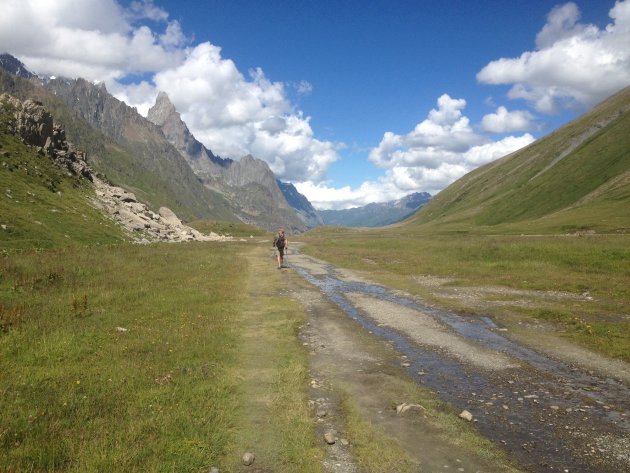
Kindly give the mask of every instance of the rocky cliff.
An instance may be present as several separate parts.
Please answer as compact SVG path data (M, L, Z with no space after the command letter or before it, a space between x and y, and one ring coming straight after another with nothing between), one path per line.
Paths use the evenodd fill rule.
M0 68L1 68L16 76L28 79L35 77L35 75L26 69L23 63L11 55L6 53L2 53L4 54L0 54Z
M317 210L312 205L308 199L296 189L294 185L290 183L285 183L278 180L277 182L279 187L283 193L286 200L293 208L308 228L312 228L324 225L323 219Z
M224 195L231 204L233 210L240 220L271 230L281 226L292 232L300 232L310 228L288 203L279 187L274 174L266 163L249 155L238 160L224 159L216 156L194 137L165 93L160 92L153 107L149 111L147 118L161 129L168 140L184 157L194 172L205 186Z
M202 184L181 155L166 139L160 129L137 113L136 109L128 106L109 94L104 85L93 84L84 80L53 79L43 81L40 86L53 95L37 92L47 106L55 107L54 114L63 114L66 131L71 139L92 154L92 166L122 187L129 189L141 198L155 211L164 206L170 207L186 220L207 219L237 221L227 201L221 194L211 191ZM22 98L35 92L23 87Z
M95 195L93 204L106 212L113 219L120 224L133 240L139 242L162 241L173 242L195 240L203 241L226 240L217 234L205 235L183 224L171 210L165 207L160 208L158 213L153 212L144 204L138 201L134 194L118 187L112 186L94 171L88 164L86 153L76 148L71 142L67 141L65 130L55 123L52 116L41 103L31 100L22 101L7 94L1 94L0 99L0 110L13 115L13 120L9 132L18 136L25 145L35 147L39 155L48 158L55 165L64 169L72 176L90 181L94 187ZM54 183L49 184L54 187Z

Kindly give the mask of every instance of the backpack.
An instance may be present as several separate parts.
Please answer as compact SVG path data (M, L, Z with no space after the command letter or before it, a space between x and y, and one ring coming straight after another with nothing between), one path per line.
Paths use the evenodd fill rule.
M274 239L274 247L281 249L285 247L285 237L283 236L276 236Z

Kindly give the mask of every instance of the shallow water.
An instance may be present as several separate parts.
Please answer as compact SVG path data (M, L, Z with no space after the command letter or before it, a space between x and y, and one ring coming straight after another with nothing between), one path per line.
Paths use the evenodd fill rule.
M619 381L600 377L566 365L513 342L496 331L497 327L490 317L472 318L422 304L394 293L379 285L345 281L338 278L334 267L324 264L325 274L314 274L294 262L291 266L306 280L317 287L347 315L376 336L389 342L409 363L408 372L413 379L437 393L441 399L460 409L466 409L474 415L477 428L489 438L505 446L527 469L532 471L609 472L630 471L630 461L623 451L623 445L630 444L630 389ZM461 337L489 349L506 354L519 362L520 367L497 371L488 371L471 366L449 355L417 344L395 330L379 325L353 306L346 297L345 293L360 293L419 311L430 316ZM605 436L608 440L597 441Z

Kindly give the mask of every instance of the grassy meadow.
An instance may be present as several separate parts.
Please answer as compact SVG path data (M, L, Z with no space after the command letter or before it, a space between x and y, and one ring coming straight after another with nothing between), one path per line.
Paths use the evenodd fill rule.
M89 203L95 194L88 180L73 176L51 163L49 158L22 144L16 136L5 132L10 122L8 111L0 110L0 251L4 252L24 248L50 248L82 244L97 245L121 242L126 239L120 227Z
M221 235L234 237L237 238L243 238L269 236L270 232L259 228L249 224L220 221L196 220L186 224L205 234L209 234L213 232Z
M569 293L577 297L568 301L547 302L544 308L519 304L496 304L480 315L491 315L500 318L515 315L556 324L565 336L585 346L616 358L630 362L630 236L624 234L614 235L580 236L549 235L545 236L422 233L409 226L401 226L376 230L329 228L314 229L301 238L305 243L304 252L346 268L365 272L375 281L401 289L452 309L467 312L471 309L453 299L441 298L433 291L417 283L418 276L433 276L445 279L447 287L472 287L489 286L520 290Z
M273 294L280 275L263 276L252 274L245 246L234 243L124 245L17 252L0 257L0 472L36 471L207 471L213 465L225 471L238 471L240 456L248 449L255 452L257 465L266 465L272 471L319 471L303 464L320 455L314 445L305 398L307 385L303 350L295 335L300 318ZM261 386L253 384L258 372L280 373ZM260 398L270 400L252 419L246 413ZM287 448L279 451L279 443L260 439L291 438ZM244 365L243 352L251 359L249 367Z

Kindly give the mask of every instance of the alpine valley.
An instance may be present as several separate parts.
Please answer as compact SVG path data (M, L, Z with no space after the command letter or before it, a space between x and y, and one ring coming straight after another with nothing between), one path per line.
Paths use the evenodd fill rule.
M31 99L41 102L64 127L69 140L87 153L92 167L118 185L132 192L151 208L168 207L184 220L204 219L246 223L269 230L285 226L290 233L301 232L325 223L320 214L292 184L277 180L267 163L250 155L236 160L217 156L194 137L165 93L161 91L146 118L110 94L102 84L94 84L82 79L42 78L32 74L17 58L3 53L0 57L0 90L22 100ZM403 205L404 209L393 214L389 211L399 204L381 204L386 215L379 216L380 205L374 204L366 211L355 211L350 226L376 226L402 220L418 209ZM330 217L331 224L337 224L337 219Z

